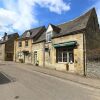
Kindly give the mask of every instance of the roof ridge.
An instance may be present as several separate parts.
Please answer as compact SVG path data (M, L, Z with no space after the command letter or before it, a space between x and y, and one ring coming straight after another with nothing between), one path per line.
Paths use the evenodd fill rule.
M58 24L55 26L58 26L69 23L70 22L72 22L80 18L81 17L85 16L86 14L90 13L94 10L96 9L94 7L92 8L86 12L85 12L79 16L75 17L75 18L70 20L66 22L60 23L62 24Z
M41 28L46 26L44 25L42 26L41 26L29 29L25 31L24 32L36 29Z

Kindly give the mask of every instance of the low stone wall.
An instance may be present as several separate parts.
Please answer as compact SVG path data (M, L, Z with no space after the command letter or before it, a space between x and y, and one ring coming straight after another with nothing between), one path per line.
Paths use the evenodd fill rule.
M99 78L100 80L100 62L94 62L96 61L92 62L88 62L87 65L87 76L95 78Z

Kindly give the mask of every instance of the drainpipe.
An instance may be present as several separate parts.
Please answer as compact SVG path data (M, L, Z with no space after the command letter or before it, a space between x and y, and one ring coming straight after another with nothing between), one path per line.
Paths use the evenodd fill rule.
M33 58L32 52L32 48L33 44L32 43L32 39L31 41L31 64L32 62L32 56Z
M16 39L14 42L14 56L13 61L14 59L16 63Z
M87 68L86 63L86 42L85 33L83 33L83 52L84 62L83 60L84 64L84 72L83 74L85 77L87 73L86 72L87 69L86 66Z
M45 42L43 42L43 67L45 67Z

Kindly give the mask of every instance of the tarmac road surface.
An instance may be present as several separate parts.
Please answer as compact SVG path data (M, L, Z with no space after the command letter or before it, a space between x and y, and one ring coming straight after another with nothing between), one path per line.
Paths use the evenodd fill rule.
M7 78L11 80L10 82L6 83L0 82L3 84L0 84L0 100L100 100L100 90L98 89L97 89L83 85L70 81L61 79L62 78L57 78L52 76L40 73L35 71L31 71L20 68L21 66L20 64L8 63L9 64L4 64L0 65L0 70Z

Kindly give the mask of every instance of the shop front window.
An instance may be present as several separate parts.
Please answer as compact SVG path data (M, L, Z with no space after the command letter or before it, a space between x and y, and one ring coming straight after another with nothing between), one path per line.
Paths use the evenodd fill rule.
M69 49L65 47L61 47L63 48L56 48L56 62L66 62L73 63L74 61L73 49Z

